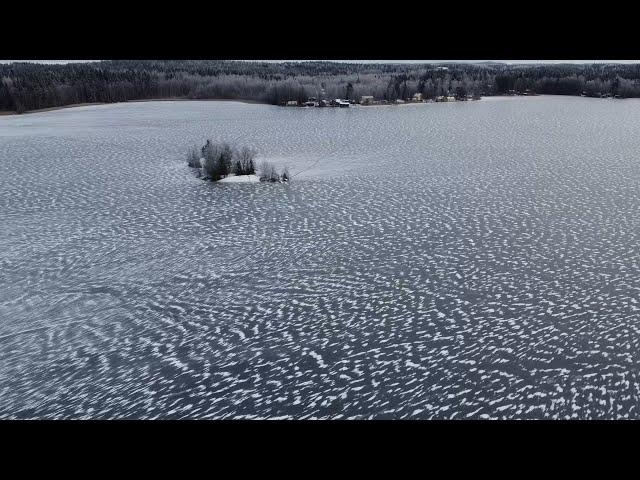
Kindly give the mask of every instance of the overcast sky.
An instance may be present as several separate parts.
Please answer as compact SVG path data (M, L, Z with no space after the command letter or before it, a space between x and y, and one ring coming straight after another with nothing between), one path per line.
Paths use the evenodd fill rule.
M559 64L566 63L581 64L604 63L640 63L640 60L363 60L329 60L328 61L348 63L413 63L417 64L430 63L476 63L489 61L500 62L510 64ZM46 63L73 63L94 61L96 60L0 60L0 63L23 62ZM254 60L257 61L275 62L290 61L309 61L307 60Z

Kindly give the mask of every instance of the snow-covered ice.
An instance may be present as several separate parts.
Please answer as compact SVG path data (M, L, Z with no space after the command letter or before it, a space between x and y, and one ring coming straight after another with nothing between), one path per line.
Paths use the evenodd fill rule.
M640 401L639 352L640 232L640 101L606 102L586 98L536 97L411 108L291 109L231 102L155 102L93 106L0 119L0 418L607 418L638 418ZM184 154L190 145L202 145L207 138L252 144L264 158L296 175L290 184L219 185L197 179L185 165Z

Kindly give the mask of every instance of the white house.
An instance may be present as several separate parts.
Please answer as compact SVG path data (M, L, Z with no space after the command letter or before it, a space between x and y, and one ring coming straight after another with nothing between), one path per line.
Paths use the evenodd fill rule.
M339 99L335 99L333 102L334 105L342 108L351 106L350 105L350 103L346 100Z

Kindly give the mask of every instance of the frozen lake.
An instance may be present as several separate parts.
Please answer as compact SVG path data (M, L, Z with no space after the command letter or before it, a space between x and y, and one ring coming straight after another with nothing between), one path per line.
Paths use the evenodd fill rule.
M640 102L561 97L497 98L474 102L340 109L296 109L228 102L152 102L90 106L0 119L0 418L640 418L640 188ZM211 184L195 178L184 163L186 149L209 138L253 145L262 157L289 168L294 177L290 184Z

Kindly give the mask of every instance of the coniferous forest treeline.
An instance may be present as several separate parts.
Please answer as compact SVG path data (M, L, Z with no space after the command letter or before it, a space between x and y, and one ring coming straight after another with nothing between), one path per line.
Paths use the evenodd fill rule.
M309 97L342 98L357 101L363 95L373 95L376 99L392 101L411 97L415 93L422 93L425 99L447 94L484 96L529 92L540 94L633 97L640 97L640 64L599 64L509 65L491 62L480 64L365 64L318 61L273 63L267 62L180 60L120 60L85 63L55 64L20 63L0 64L0 111L26 112L32 110L83 103L173 98L247 100L279 105L289 100L305 101Z

